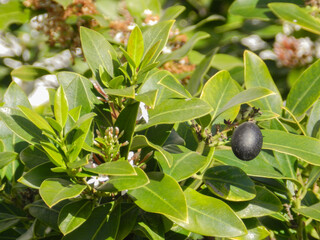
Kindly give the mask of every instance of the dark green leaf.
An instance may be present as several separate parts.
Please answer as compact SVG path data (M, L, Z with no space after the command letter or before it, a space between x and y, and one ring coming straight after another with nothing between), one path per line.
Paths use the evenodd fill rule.
M309 218L316 219L314 220L320 221L320 203L318 203L313 205L312 205L308 207L302 207L298 209L294 209L294 211L300 214Z
M13 161L17 159L18 154L14 152L0 152L0 169L7 165Z
M128 161L124 160L117 160L119 161L109 162L103 163L98 166L95 168L84 168L86 171L98 174L108 175L119 176L128 176L137 175L136 171L135 170L130 164Z

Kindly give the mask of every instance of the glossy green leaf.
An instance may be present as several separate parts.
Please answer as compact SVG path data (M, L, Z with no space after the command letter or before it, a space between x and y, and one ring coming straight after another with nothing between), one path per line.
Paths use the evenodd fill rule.
M212 61L212 67L217 69L220 70L225 70L229 71L234 68L237 67L241 67L243 66L243 62L241 59L231 55L219 53L220 54L215 54Z
M19 156L24 165L30 169L35 167L38 166L38 165L49 161L49 160L46 154L38 148L34 146L31 145L29 146L20 152Z
M11 228L19 222L21 217L17 217L17 216L5 213L0 213L0 232L2 232L10 228Z
M186 44L185 44L180 48L176 50L169 54L163 54L159 57L158 61L161 63L158 65L161 65L168 61L177 60L181 59L182 58L187 55L189 51L191 51L196 43L201 40L209 37L210 35L204 32L198 31L200 32L197 32L188 40Z
M10 24L15 23L24 23L28 21L29 19L30 11L29 9L25 9L21 2L17 0L12 0L14 1L9 1L8 3L0 5L0 29L2 30L9 26Z
M320 100L317 100L313 106L309 117L308 120L306 128L306 133L311 137L318 138L319 140L320 136L320 123L319 119L320 113Z
M142 34L140 28L137 26L136 26L131 33L128 42L127 47L127 51L128 53L135 63L136 66L139 66L141 60L144 52L144 46Z
M22 66L15 69L11 72L11 76L14 77L16 77L24 81L33 81L45 75L51 74L51 72L45 68L41 67L38 67L30 65L22 65Z
M98 80L99 76L99 66L101 65L108 73L113 79L114 75L113 62L114 55L116 55L115 51L110 43L105 39L103 35L93 30L87 28L81 27L80 30L80 34L81 42L84 54L85 57L93 73Z
M268 110L278 114L282 113L281 112L282 100L279 91L272 78L265 63L254 53L249 51L245 51L244 55L245 77L245 84L248 89L255 87L263 87L268 89L277 94L252 102L252 105L259 108L264 110Z
M134 100L135 96L135 87L133 86L131 86L126 88L120 89L104 89L105 93L109 95L119 96L124 97L133 98Z
M158 94L158 90L152 90L147 92L135 95L135 99L140 102L144 102L146 105L152 107L150 108L154 108Z
M124 160L117 160L119 161L109 162L103 163L99 165L95 168L84 168L86 171L98 174L108 175L119 176L132 176L137 175L136 171L135 171L134 167L132 167L128 161Z
M243 235L247 232L244 224L228 205L222 201L218 199L201 194L191 188L187 188L184 193L186 197L187 201L188 213L188 217L187 221L183 221L169 217L173 221L185 229L192 232L207 236L224 237L234 237Z
M198 22L194 25L191 25L186 27L180 30L182 31L179 32L183 33L190 32L195 30L205 24L212 21L220 21L218 20L222 21L226 19L224 17L220 15L214 14L215 15L210 15L210 16Z
M51 171L50 168L54 167L54 165L50 162L46 162L44 163L39 165L33 168L26 173L21 177L17 181L31 188L39 189L42 182L48 178L60 177L59 176L58 174ZM61 174L60 174L61 176L63 175Z
M279 152L291 155L301 159L311 164L316 165L320 165L320 141L316 139L310 137L292 134L277 130L262 130L263 140L263 149L268 149Z
M145 50L144 57L148 56L145 54L160 40L159 46L154 52L153 56L149 62L154 62L166 44L168 40L170 29L172 28L174 21L172 20L168 20L170 21L162 21L155 25L150 27L145 31L143 32L144 48Z
M65 126L67 120L68 114L68 103L67 98L64 91L62 86L60 86L57 91L55 96L54 105L54 113L56 121L59 123L62 128Z
M95 105L100 103L95 95L92 91L93 86L89 79L84 77L79 74L71 72L60 72L56 75L60 84L63 88L67 97L68 105L71 110L81 106L81 115L91 112Z
M223 106L229 102L232 97L236 95L240 92L235 81L231 78L230 74L226 71L220 71L208 80L204 86L201 94L200 98L208 103L214 110L210 113L212 119L215 119L214 123L223 123L224 119L229 119L232 121L235 119L239 111L240 107L236 106L230 109L222 114L216 119L217 113L221 110Z
M141 63L141 67L140 67L139 71L142 69L146 68L148 65L153 64L153 61L151 61L157 52L159 48L160 44L162 40L161 39L159 40L150 47L148 51L145 51L145 54Z
M72 202L64 206L61 210L59 214L58 223L60 231L65 235L73 231L84 223L90 216L93 209L94 205L93 201L83 199L83 200Z
M86 239L115 239L119 225L120 219L120 208L118 207L114 208L110 214L110 212L112 205L109 203L97 207L93 210L89 218L78 228L61 239L63 240Z
M316 219L314 220L320 221L320 203L317 203L308 207L302 207L298 209L292 209L296 212L305 216L309 218Z
M19 105L24 106L31 109L32 107L30 103L29 102L28 98L25 93L18 84L13 81L12 81L8 87L5 93L3 98L4 106L14 108Z
M203 180L212 193L224 199L232 201L247 201L252 199L256 196L255 185L252 180L248 177L244 171L237 167L231 166L218 166L207 169L203 176Z
M279 211L282 209L282 205L279 199L269 190L265 188L260 186L256 186L256 197L253 199L249 201L245 202L228 202L229 206L233 209L240 218L248 218L266 216Z
M246 219L242 221L245 223L248 232L246 235L239 237L231 238L234 240L263 240L267 238L270 234L265 226L262 226L256 218L251 218L253 219Z
M122 202L121 205L121 211L119 228L117 233L116 240L122 240L126 238L130 233L134 227L138 215L139 209L135 204Z
M161 165L163 172L172 177L177 181L179 182L188 178L199 171L199 170L207 164L208 160L208 158L201 155L195 152L185 149L186 151L184 153L178 154L172 154L173 160L172 166L169 169L168 165L163 165L161 161L158 160L162 157L157 155L161 154L159 152L155 152L155 156Z
M132 69L136 69L137 66L134 60L125 49L120 46L119 48L122 52L127 61L132 68Z
M168 124L187 121L203 116L211 112L212 108L204 101L200 99L195 98L191 99L170 99L155 107L155 108L148 111L149 115L149 119L148 123L137 126L136 131L139 131L154 125L163 124ZM190 111L191 108L194 111Z
M203 79L206 74L210 68L214 56L217 51L217 49L215 49L207 55L205 57L200 63L195 70L192 75L189 81L188 80L188 84L186 87L189 92L193 95L196 95L199 91L203 84Z
M299 116L306 112L316 101L320 96L320 59L319 59L303 72L290 90L289 95L288 93L287 99L286 106L295 116Z
M244 103L248 103L265 97L272 95L276 94L275 93L268 89L261 87L254 87L241 92L235 96L231 98L228 103L227 103L217 112L217 116L218 116L225 111L232 107L237 106Z
M58 203L63 200L76 197L77 196L86 188L86 185L75 184L67 180L56 178L49 178L42 182L42 183L39 191L40 195L44 201L50 208Z
M0 152L0 169L7 165L13 161L17 159L18 154L14 152Z
M148 176L150 180L150 183L140 188L128 191L129 196L133 199L134 203L144 210L148 212L158 213L174 217L182 221L186 221L188 215L187 210L186 200L184 195L178 183L171 177L165 174L158 172L150 172Z
M132 145L131 146L131 150L136 150L140 148L146 147L150 147L158 151L161 156L162 157L157 160L161 162L161 166L168 166L168 167L172 166L173 159L171 155L171 154L166 151L161 147L157 145L150 142L145 136L141 135L136 135L133 139Z
M170 74L161 79L158 83L159 84L165 87L175 93L182 98L189 98L193 97L191 95L184 87L173 75Z
M44 150L47 154L47 155L52 163L58 167L65 167L65 163L63 157L59 151L55 146L55 145L49 142L41 142L41 145Z
M295 4L291 3L269 3L268 6L272 11L272 12L280 18L284 20L300 26L304 29L308 31L312 32L316 34L320 34L320 28L319 23L320 23L319 19L314 17L304 8L302 8Z
M181 14L186 8L185 6L181 6L177 5L178 6L172 6L165 9L165 11L162 16L161 15L160 21L173 20Z
M20 110L12 108L11 108L4 107L0 108L0 116L1 118L9 129L22 139L32 144L39 142L42 139L46 139L43 135L40 129L30 121L29 120L25 118L25 116Z
M125 176L110 176L108 181L99 187L97 190L108 192L116 192L126 190L135 189L143 186L149 183L149 180L147 176L144 171L139 168L135 168L135 171L137 175Z

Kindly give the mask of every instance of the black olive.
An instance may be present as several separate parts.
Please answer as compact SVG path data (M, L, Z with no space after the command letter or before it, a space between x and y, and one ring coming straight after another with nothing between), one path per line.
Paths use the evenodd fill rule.
M259 128L255 123L249 122L245 122L238 126L235 130L232 136L231 142L232 150L236 157L242 160L248 161L254 159L260 152L262 147L263 141L263 137L261 132Z

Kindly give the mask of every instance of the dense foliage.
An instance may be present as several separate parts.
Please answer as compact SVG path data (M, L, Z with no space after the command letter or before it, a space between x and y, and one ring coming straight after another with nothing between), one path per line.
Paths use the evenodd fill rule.
M319 187L320 167L320 59L320 3L316 0L305 2L301 0L276 1L240 0L231 1L99 0L8 0L0 4L0 62L1 92L0 129L0 239L195 239L320 239L320 191ZM253 132L243 134L249 125ZM233 143L231 139L234 132L238 132Z

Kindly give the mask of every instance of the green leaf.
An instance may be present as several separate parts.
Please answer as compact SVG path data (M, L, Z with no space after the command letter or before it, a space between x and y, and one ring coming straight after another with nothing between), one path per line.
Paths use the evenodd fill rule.
M69 5L74 1L72 0L53 0L63 6L64 9L66 9L68 5Z
M259 240L266 239L270 234L267 229L266 227L262 226L258 220L259 219L253 218L251 219L246 219L243 221L245 224L248 232L246 235L239 237L232 238L235 240L252 240L254 239Z
M62 86L60 86L57 91L55 96L54 105L54 113L56 121L59 123L62 128L65 126L68 116L68 103L67 98L64 91Z
M101 65L108 73L112 78L114 77L113 60L115 55L117 55L111 44L105 39L103 35L93 30L81 26L80 30L80 34L81 42L84 54L85 57L93 73L96 77L96 79L99 79L99 66Z
M88 113L93 111L94 105L100 103L95 95L92 91L93 86L89 79L84 77L79 74L71 72L59 72L57 75L58 81L63 88L67 97L68 105L71 110L81 106L81 115Z
M127 203L123 202L121 204L121 212L119 228L117 233L116 240L122 240L126 238L129 235L133 228L136 222L137 217L139 212L139 208L135 205L131 203Z
M109 95L119 96L124 97L126 97L134 99L135 97L135 87L133 86L129 86L131 87L127 87L122 89L104 89L105 93Z
M32 123L32 122L25 118L25 116L20 110L11 108L3 107L1 108L0 109L0 117L4 122L9 129L22 139L26 141L31 144L37 143L41 140L45 140L46 139L39 128Z
M93 201L84 199L74 202L72 202L64 206L61 210L59 214L58 223L60 231L65 235L73 231L83 224L90 216L93 209L94 205Z
M133 176L137 175L136 171L135 171L134 167L132 167L128 161L124 160L116 160L118 161L102 163L95 168L82 168L85 170L92 173L107 175L118 176Z
M161 15L160 21L173 20L181 14L186 8L185 6L181 6L177 5L178 6L172 6L165 9L165 11L162 16Z
M157 0L126 0L126 6L131 14L133 16L141 18L143 17L144 18L145 17L144 12L145 9L147 9L151 10L153 15L160 15L161 7L161 5L159 1Z
M212 63L213 58L215 54L217 51L217 49L215 49L212 51L207 55L205 57L200 63L195 70L192 75L189 81L188 80L187 90L194 96L195 94L196 96L203 84L203 79L206 74L210 68Z
M31 145L21 151L19 157L22 162L27 168L31 169L43 163L48 162L49 162L49 160L47 156L44 152L39 149L42 148L38 146L36 147Z
M14 152L0 152L0 169L4 167L13 161L17 159L18 154Z
M260 217L269 215L273 213L278 212L282 209L282 205L280 201L271 191L266 188L260 186L256 186L256 197L253 199L249 201L245 202L229 202L228 204L236 213L240 218L245 218Z
M148 111L149 115L149 119L148 123L136 126L136 131L139 131L155 125L162 124L168 124L187 121L203 116L211 112L212 108L204 101L200 99L195 98L191 99L170 99L155 107L155 108ZM192 109L192 111L189 110Z
M19 105L27 107L31 109L32 107L30 103L29 102L28 98L25 93L18 84L13 81L12 81L8 87L5 93L3 98L4 106L14 108Z
M199 31L200 32L197 32L188 40L186 44L185 44L180 48L176 50L169 54L163 54L159 57L158 61L161 63L158 65L161 65L168 61L174 60L178 60L182 58L187 55L189 51L191 51L196 43L201 40L209 37L210 35L207 33Z
M17 217L17 216L5 213L0 213L0 232L2 232L13 227L15 225L20 221L21 217Z
M155 157L159 162L163 171L163 172L172 177L178 182L179 182L188 178L199 171L199 170L207 164L208 160L208 158L201 155L195 152L189 150L185 148L184 153L178 154L172 154L173 160L172 166L170 168L166 165L160 164L164 162L158 160L162 157L159 154L159 152L155 152Z
M316 34L320 34L320 25L319 27L320 22L318 18L313 17L305 8L302 8L292 3L269 3L268 6L272 11L272 12L280 18L284 20L300 26L304 29L308 31L312 32Z
M16 77L24 81L33 81L45 75L52 74L50 71L45 68L41 67L38 67L30 65L22 65L22 66L15 69L11 72L11 76L14 77Z
M223 16L214 14L215 15L210 15L210 16L200 21L194 25L188 26L182 29L181 29L180 33L184 33L193 31L198 28L207 23L213 21L223 21L226 19Z
M152 107L150 108L154 108L158 94L158 90L152 90L147 92L135 95L135 98L137 101L145 103L146 105Z
M61 239L63 240L86 239L115 239L119 225L120 219L120 207L115 207L110 214L110 210L112 206L109 202L108 204L101 205L95 208L92 212L89 218L78 228Z
M132 141L131 150L136 150L140 148L146 147L148 146L158 151L158 156L161 155L161 159L159 156L158 161L162 162L161 163L161 166L168 166L168 167L172 166L173 159L172 158L171 154L169 153L159 146L154 144L149 141L148 140L145 136L141 135L136 135L133 139Z
M140 69L144 69L145 68L149 65L153 64L153 62L151 62L151 61L159 48L160 44L162 40L158 40L160 41L157 41L154 45L150 47L148 51L144 51L146 52L141 63L141 67L140 67L139 71L140 73Z
M244 103L248 103L265 97L272 95L276 94L275 93L268 89L261 87L254 87L241 92L235 96L231 98L228 103L223 106L217 113L217 117L218 116L225 111L235 106L237 106Z
M49 133L53 136L55 136L55 132L54 131L46 120L36 112L26 107L22 106L18 106L25 116L35 125L44 132Z
M320 139L320 124L318 115L319 117L320 115L320 100L317 100L313 106L313 107L309 116L306 128L306 133L307 131L308 136Z
M83 116L83 117L88 116L78 127L72 138L71 144L71 149L69 149L69 154L68 158L69 162L75 162L82 148L86 138L90 129L91 124L95 115L96 114L91 113L88 114Z
M305 185L305 189L307 189L313 185L318 179L320 176L320 167L316 166L318 167L313 167L311 170L311 171L309 175L307 184Z
M271 111L265 110L261 111L262 113L262 115L255 116L254 119L259 122L262 121L266 121L276 118L280 117L280 115Z
M58 174L51 171L50 168L54 167L54 165L50 162L46 162L44 163L39 165L33 168L26 173L21 177L17 181L31 188L38 189L40 189L40 186L42 182L48 178L60 177L64 176L62 174Z
M144 48L143 37L140 28L137 26L136 26L131 33L128 42L127 47L127 51L128 53L135 63L136 66L139 66L140 63L144 52Z
M320 58L308 68L301 74L299 78L294 84L289 93L287 97L287 101L286 105L289 110L296 116L300 116L308 110L320 96Z
M320 141L316 139L310 137L297 135L277 130L262 130L263 140L263 149L268 149L279 152L291 155L301 159L311 164L316 165L320 165Z
M185 88L173 75L170 74L161 79L158 83L159 84L165 87L175 93L182 98L189 98L193 97L191 95Z
M12 0L5 4L1 4L0 7L0 29L2 30L9 26L10 24L15 23L24 23L28 21L29 20L30 10L25 8L24 7L20 1L16 0Z
M164 21L157 24L148 28L143 34L144 46L145 51L144 52L144 57L146 57L149 50L154 47L156 43L160 40L161 40L158 47L157 48L154 52L153 56L149 62L153 63L157 58L160 53L168 41L169 33L172 27L174 22L173 20L168 20L170 21Z
M158 213L174 217L182 221L186 221L187 217L187 209L186 200L184 195L178 183L171 177L165 174L158 172L149 172L148 176L150 180L150 183L140 188L128 191L129 195L139 207L148 212Z
M137 67L135 62L132 58L127 51L120 46L119 48L122 52L127 61L133 69L131 70L135 70L136 68Z
M222 109L222 107L230 101L232 97L236 95L240 92L235 81L231 78L230 74L226 71L220 71L208 80L204 86L201 94L200 98L208 103L214 109L210 114L212 119L216 120L213 122L217 124L219 123L223 123L224 119L229 119L232 121L235 119L239 111L240 107L236 106L230 109L222 114L216 119L215 119L217 115L218 111Z
M126 190L135 189L144 186L149 183L149 180L147 176L144 171L139 168L135 167L135 171L137 175L127 176L110 176L108 181L102 185L98 187L97 191L98 190L100 191L111 192L116 192Z
M237 67L242 67L243 65L243 61L240 59L234 56L226 54L224 54L218 53L220 54L215 54L212 61L212 67L217 69L220 70L225 70L229 71Z
M111 89L117 89L121 88L122 84L124 80L125 79L123 75L119 75L121 76L118 76L109 81L108 84L109 85Z
M52 163L58 167L65 167L65 163L63 157L59 151L55 146L55 145L49 142L41 142L41 145L43 149L44 149L47 154L47 155Z
M203 180L212 193L224 199L232 201L247 201L252 199L256 196L255 185L253 182L240 168L232 166L218 166L207 169L203 176Z
M320 203L317 203L308 207L302 207L298 209L294 208L293 210L297 213L307 217L310 218L314 219L318 221L320 221Z
M258 107L264 110L268 110L278 114L282 113L281 112L282 100L279 91L272 78L265 63L255 54L249 51L245 51L244 55L245 77L245 84L247 89L255 87L264 87L272 91L277 94L252 102L255 107Z
M201 194L191 188L187 188L184 193L186 197L187 201L188 213L188 217L187 221L183 221L169 217L173 221L185 229L192 232L207 236L224 237L234 237L243 235L247 233L245 226L239 218L226 203L218 199Z
M64 179L54 178L49 178L42 182L42 183L39 191L40 195L44 201L50 208L63 200L73 198L79 195L86 187L86 185L75 184L69 181Z

